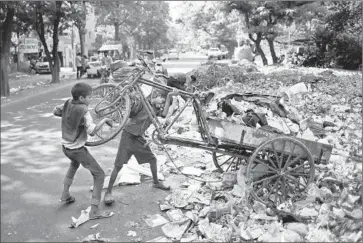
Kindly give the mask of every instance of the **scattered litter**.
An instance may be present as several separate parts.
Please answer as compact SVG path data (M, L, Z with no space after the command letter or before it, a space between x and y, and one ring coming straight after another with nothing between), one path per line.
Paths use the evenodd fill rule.
M100 224L98 223L94 225L89 228L94 229Z
M166 201L162 203L159 203L159 206L161 211L165 211L173 208L173 206L167 201Z
M180 224L171 222L164 225L161 228L164 234L168 237L176 240L180 240L188 228L190 224L191 220L187 220L186 222Z
M75 228L84 223L88 221L89 221L89 213L91 209L91 206L89 206L86 210L82 210L81 213L81 214L78 219L77 219L73 217L72 218L72 222L70 226L70 228Z
M231 238L232 234L231 229L226 228L221 225L213 223L209 223L208 219L207 219L200 221L198 224L198 228L201 233L211 242L229 242Z
M169 222L169 221L159 214L156 214L151 216L151 215L144 216L143 219L147 224L148 226L152 227L156 227L164 224Z
M176 222L183 222L189 219L183 214L183 212L179 209L173 209L166 212L166 213L170 220L171 221L175 223Z
M148 168L143 167L142 165L136 164L129 164L128 162L128 169L132 171L134 171L147 176L150 177L152 177L151 170ZM158 179L163 181L164 179L165 181L165 178L163 174L159 172L158 173Z
M201 169L193 167L183 167L182 172L184 174L189 175L193 175L198 176L198 177L202 175L205 171L204 171Z
M171 242L173 241L163 236L160 236L156 238L148 241L146 242Z
M91 206L90 206L85 210L81 210L81 214L79 218L77 219L73 217L72 218L72 222L69 228L75 228L81 225L90 220L89 218L89 214L91 209ZM112 212L110 212L107 217L110 217L114 215L114 213Z
M89 235L81 241L84 242L108 242L111 240L103 238L100 237L100 233L96 233L98 234L93 234Z
M136 237L137 235L137 233L135 231L129 230L127 234L127 236L132 237Z

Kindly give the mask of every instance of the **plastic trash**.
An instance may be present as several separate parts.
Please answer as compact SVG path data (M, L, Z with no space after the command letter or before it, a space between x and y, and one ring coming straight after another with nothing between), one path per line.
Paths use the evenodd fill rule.
M100 233L96 233L98 234L93 234L89 235L81 241L84 242L106 242L111 240L103 238L100 237Z
M183 212L179 209L173 209L166 212L166 213L170 220L170 221L175 222L183 222L189 219L183 214Z
M192 167L183 167L182 172L183 174L190 175L198 176L198 177L202 175L205 171L202 170L198 168Z
M160 236L158 237L148 241L146 242L171 242L173 241L163 236Z
M282 94L285 100L291 100L292 98L298 94L303 93L307 93L309 91L307 86L302 82L300 82L290 87L286 90Z
M71 228L75 228L88 221L89 221L89 213L91 209L91 206L89 206L86 210L82 210L81 213L81 214L78 219L77 219L73 217L72 218L72 223L70 227Z
M188 228L191 222L191 220L187 220L186 222L180 224L171 222L164 225L161 228L164 234L168 237L176 240L180 240Z
M204 220L199 222L198 227L199 231L210 241L208 242L229 242L231 238L232 234L232 230L221 225L213 223L209 223L208 218Z
M169 221L159 214L154 214L156 215L148 215L143 217L143 219L147 224L148 226L152 227L156 227L164 224L169 222Z
M127 234L127 236L132 237L136 237L137 235L137 233L135 231L129 230Z

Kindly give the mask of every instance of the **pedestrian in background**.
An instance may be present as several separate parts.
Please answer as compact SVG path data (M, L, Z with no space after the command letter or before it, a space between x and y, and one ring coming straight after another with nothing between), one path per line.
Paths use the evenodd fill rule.
M86 73L88 65L88 58L85 54L82 59L82 72L81 76Z
M77 53L76 59L77 75L77 79L79 79L82 75L82 62L81 53Z

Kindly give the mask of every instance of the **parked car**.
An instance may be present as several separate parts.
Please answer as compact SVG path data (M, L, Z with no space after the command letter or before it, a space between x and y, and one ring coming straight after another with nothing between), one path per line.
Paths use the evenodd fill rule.
M88 62L88 66L86 67L87 73L87 77L93 77L95 76L100 77L101 75L100 69L102 65L102 62L97 58L99 57L93 56L95 57L90 57L90 61Z
M168 55L167 59L169 60L174 59L179 60L179 53L176 49L172 49L168 51Z
M48 59L47 57L43 57L36 63L35 67L36 69L36 73L50 73L51 71L49 65Z
M220 60L222 56L222 53L219 48L210 48L208 52L208 59L214 58L218 58L216 59Z

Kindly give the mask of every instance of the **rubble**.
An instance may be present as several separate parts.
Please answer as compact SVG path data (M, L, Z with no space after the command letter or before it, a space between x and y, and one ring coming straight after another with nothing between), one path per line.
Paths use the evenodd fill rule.
M353 81L357 84L352 86L353 80L344 79L340 75L302 74L289 70L276 73L237 71L238 66L231 67L212 64L203 66L198 70L191 72L197 75L199 89L204 90L211 89L216 95L206 109L209 115L221 118L229 122L251 126L289 136L297 137L332 145L333 149L330 160L315 164L315 174L314 183L310 185L302 196L273 207L264 204L249 196L250 189L242 173L233 173L217 174L209 173L209 168L213 168L210 152L201 152L208 158L199 163L199 155L191 151L178 150L173 151L173 157L180 168L187 168L200 179L209 181L217 177L218 183L194 183L189 177L160 204L160 209L170 216L171 222L162 226L179 233L182 222L189 222L190 225L183 234L171 238L186 242L196 241L201 242L227 241L294 242L307 242L362 241L362 200L361 191L362 177L361 161L357 161L353 156L362 156L362 123L361 118L362 104L361 85L361 81ZM182 135L187 138L198 137L197 130L189 128ZM181 121L182 127L197 123L188 115L188 122ZM192 164L183 164L187 161L193 161ZM230 93L232 86L234 94ZM241 165L241 171L246 169ZM240 72L238 77L233 76Z

